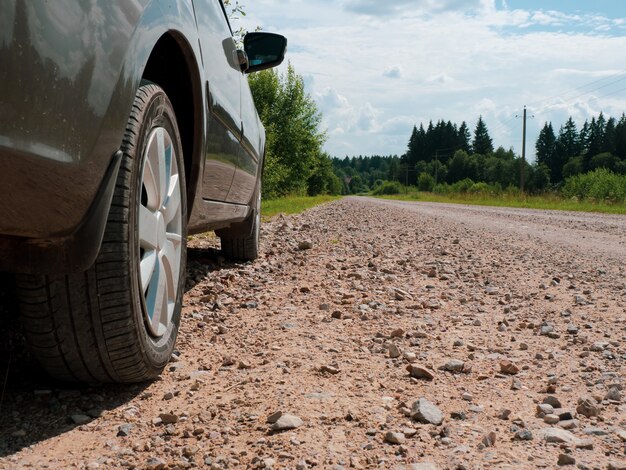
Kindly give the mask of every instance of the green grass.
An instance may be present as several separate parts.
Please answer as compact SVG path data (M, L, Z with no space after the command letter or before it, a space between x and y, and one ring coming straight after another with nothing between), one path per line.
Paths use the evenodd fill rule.
M498 196L492 196L480 194L461 194L445 195L422 192L417 193L412 192L406 194L390 196L376 196L388 199L410 201L437 202L459 204L478 205L502 207L527 208L550 210L593 212L616 214L626 214L626 204L611 204L599 202L581 201L562 198L556 195L528 196L505 194Z
M299 213L309 208L325 203L340 199L340 196L332 196L325 195L321 196L310 197L296 196L290 196L282 198L262 201L262 208L261 212L263 217L268 218L276 215L280 213L287 214L285 215Z

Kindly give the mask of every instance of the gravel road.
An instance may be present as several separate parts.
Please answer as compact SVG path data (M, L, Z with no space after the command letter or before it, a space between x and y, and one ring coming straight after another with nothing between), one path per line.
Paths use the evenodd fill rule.
M226 264L209 236L191 241L188 287L177 353L159 381L150 384L96 388L66 388L43 377L19 349L2 366L10 365L0 409L0 468L215 468L269 468L512 469L535 468L626 469L626 217L604 215L388 201L350 197L294 216L274 218L263 225L261 259L251 264Z

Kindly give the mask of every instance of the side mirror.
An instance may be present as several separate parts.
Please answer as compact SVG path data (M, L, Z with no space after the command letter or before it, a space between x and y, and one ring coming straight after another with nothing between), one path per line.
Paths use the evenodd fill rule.
M244 38L244 50L248 59L248 68L244 71L247 73L254 72L274 67L279 65L283 62L287 46L287 39L283 36L278 34L263 32L254 32L246 34Z

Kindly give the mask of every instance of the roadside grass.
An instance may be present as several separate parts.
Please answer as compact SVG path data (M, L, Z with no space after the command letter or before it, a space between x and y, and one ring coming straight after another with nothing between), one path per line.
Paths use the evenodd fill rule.
M566 199L554 194L536 196L513 194L502 194L498 196L462 193L447 195L438 194L427 192L411 192L403 194L386 196L373 196L379 198L407 201L439 202L445 203L519 208L587 212L593 212L613 214L626 214L626 203L612 203L585 201L580 201L573 199Z
M289 196L282 198L262 201L261 210L262 217L266 219L281 213L288 215L289 214L296 214L315 206L340 199L340 196L321 195L321 196L308 197L302 196Z

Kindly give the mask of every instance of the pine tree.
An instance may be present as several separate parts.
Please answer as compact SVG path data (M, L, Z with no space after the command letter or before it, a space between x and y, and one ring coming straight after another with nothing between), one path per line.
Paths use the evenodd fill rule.
M544 165L550 170L551 180L554 183L560 181L562 173L562 165L557 161L556 154L556 137L551 123L546 122L544 126L540 132L535 146L536 152L537 163Z
M481 116L480 115L474 134L474 139L472 143L473 151L475 154L479 154L486 155L493 152L493 143L486 126Z
M470 131L465 121L464 120L458 130L458 136L457 145L459 149L469 154L471 151L470 141L471 137Z
M620 119L616 126L615 131L615 151L617 156L621 159L626 162L626 114L622 114Z

